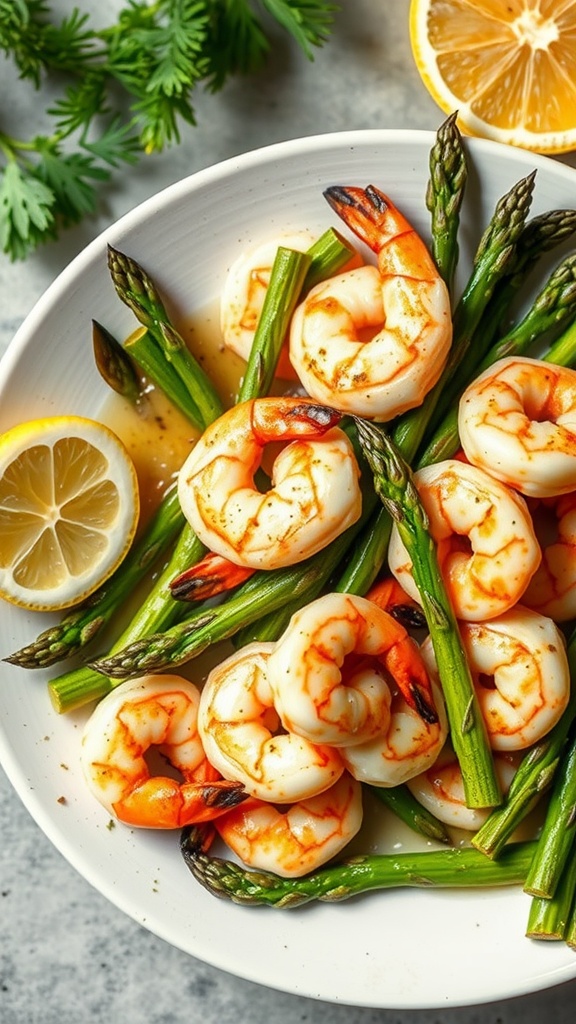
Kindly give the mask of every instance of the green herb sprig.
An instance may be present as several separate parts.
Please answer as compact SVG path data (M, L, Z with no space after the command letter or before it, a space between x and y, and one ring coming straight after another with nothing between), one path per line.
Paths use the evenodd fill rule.
M52 14L48 0L0 0L0 50L14 63L20 77L39 92L50 82L63 83L63 93L45 110L46 129L29 139L18 138L4 131L0 118L0 248L12 261L24 259L41 244L56 239L62 229L74 225L98 210L99 190L123 164L136 164L145 154L158 153L181 141L181 127L195 125L194 90L202 83L212 94L222 88L230 76L258 72L273 46L261 16L266 14L290 34L308 57L327 40L338 5L321 0L153 0L129 0L119 10L115 23L98 30L78 7L59 20Z

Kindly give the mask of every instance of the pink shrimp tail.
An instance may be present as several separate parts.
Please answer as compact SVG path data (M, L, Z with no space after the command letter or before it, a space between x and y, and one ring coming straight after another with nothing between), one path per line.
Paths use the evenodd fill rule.
M371 184L365 188L353 186L331 186L323 193L330 206L354 233L378 255L386 249L385 272L392 274L397 263L396 271L403 273L409 267L411 276L421 280L432 280L438 276L432 260L421 240L410 223L396 207L390 198Z
M267 443L273 441L291 440L299 438L318 439L339 423L342 417L341 413L327 406L305 399L285 396L277 398L262 398L253 402L251 422L253 433L259 444L263 446Z
M134 788L121 800L114 805L114 810L120 820L125 823L141 827L164 829L178 828L187 825L211 821L226 813L245 799L246 795L241 783L224 780L193 782L181 784L167 777L148 778Z
M205 600L232 589L247 580L254 572L253 568L239 566L224 557L213 552L208 552L200 561L174 578L170 584L170 590L173 597L178 600L185 601L196 601Z

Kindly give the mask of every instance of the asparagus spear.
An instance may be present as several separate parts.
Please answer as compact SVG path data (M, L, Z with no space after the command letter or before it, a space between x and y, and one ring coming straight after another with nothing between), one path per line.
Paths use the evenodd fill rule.
M561 262L555 269L523 318L501 339L489 351L476 369L475 375L484 371L499 359L508 356L525 354L536 339L543 335L552 327L565 324L576 316L576 256L572 255ZM452 457L459 448L458 421L458 405L455 401L417 459L418 468ZM542 359L560 365L572 365L576 356L576 330L571 331L569 327L565 333Z
M149 329L141 326L131 333L124 343L124 351L139 367L144 376L169 398L173 405L177 407L190 422L196 432L199 432L199 422L200 416L195 396L188 388L157 344Z
M448 845L452 845L452 839L445 825L426 808L418 802L405 784L398 785L393 787L379 787L366 784L365 788L414 831L426 838Z
M117 613L118 609L148 572L153 564L171 545L182 527L184 521L175 487L170 489L167 493L146 531L111 578L82 604L64 616L61 621L45 630L32 642L3 660L27 669L45 668L69 657L79 651L95 638Z
M233 636L242 628L257 620L264 614L282 607L289 601L307 602L316 597L346 553L370 510L370 506L360 519L324 549L303 562L291 567L271 571L260 570L222 604L209 609L198 609L167 631L143 637L112 656L96 660L92 666L105 676L120 679L146 672L173 668L196 656L213 644ZM107 688L104 680L103 693Z
M119 297L133 312L138 320L149 332L192 396L197 410L196 425L201 431L223 411L221 402L210 378L195 359L181 336L171 322L155 284L143 268L131 258L109 245L108 250L108 264L113 283Z
M576 739L573 739L563 754L556 773L544 823L537 845L533 861L525 882L524 891L532 895L551 899L554 895L561 876L569 857L573 855L576 837Z
M186 864L196 879L214 895L248 906L266 905L282 909L294 908L315 900L336 902L371 891L402 887L433 888L489 887L522 884L528 870L533 852L533 843L512 844L498 862L491 862L471 848L445 849L428 852L359 856L299 878L283 878L270 872L247 869L231 861L209 856L204 850L206 843L206 830L197 825L182 830L180 844L181 852Z
M412 478L410 469L391 440L373 424L359 418L355 418L361 445L373 472L376 491L395 522L413 563L413 575L421 597L445 697L453 744L462 772L466 801L469 807L492 807L500 803L501 795L485 728L455 616L440 574L435 547L428 531L428 520Z
M569 948L576 951L576 897L575 895L564 931L563 938ZM576 866L576 858L574 858L572 863ZM570 868L570 872L572 875L572 868Z
M318 282L335 273L350 260L354 252L352 245L331 227L303 254L280 246L277 252L241 387L237 399L238 403L254 395L268 393L273 380L282 344L286 336L292 315L298 302L304 294Z
M435 416L437 406L457 367L468 352L474 333L498 283L512 269L516 256L518 242L530 207L534 183L535 172L521 180L497 203L495 211L480 241L474 260L472 273L455 309L453 320L453 338L450 354L445 368L438 382L428 393L420 406L403 415L394 429L393 440L407 459L411 459L421 443L425 432Z
M572 687L568 705L559 721L543 739L528 751L517 770L505 800L501 807L494 809L470 842L475 848L492 858L498 857L514 831L534 806L535 802L551 787L568 734L576 717L576 687ZM567 649L571 678L576 679L576 629L570 639Z
M101 324L97 320L92 320L92 336L94 357L97 368L101 376L111 389L132 403L136 405L143 395L143 389L133 362L124 348L116 338Z
M576 210L563 209L546 212L534 218L524 226L517 240L509 274L505 273L497 283L490 300L479 322L467 351L450 379L446 381L446 386L438 402L434 417L435 426L457 400L461 392L479 371L478 366L501 332L501 325L518 292L541 257L564 241L576 230Z
M553 897L534 896L531 901L526 931L527 937L536 939L551 940L564 940L571 920L576 893L576 857L571 857L560 878Z
M431 150L429 163L430 175L426 193L426 204L431 215L432 253L438 269L450 292L452 292L455 272L459 256L458 235L460 219L460 209L463 201L468 171L461 136L456 124L457 116L456 112L449 116L437 131L435 142Z
M264 394L268 392L273 381L280 351L285 338L291 318L301 293L305 277L311 263L311 255L280 247L277 251L263 305L250 354L236 401L241 402L257 394Z
M171 586L173 579L201 558L205 550L189 526L185 525L169 562L136 614L109 652L111 656L145 636L167 629L184 616L186 609L172 597ZM102 674L89 666L82 666L49 682L49 695L56 710L60 713L67 712L103 696L113 684L104 680ZM312 256L306 259L309 280L332 271L350 258L351 248L338 233L328 230L312 248ZM267 330L260 329L254 347L256 359L259 365L275 364L279 348L268 343ZM277 302L290 306L294 300L287 288L278 288L273 272L270 282L273 296ZM263 393L270 376L267 368L264 373L252 377L253 398ZM270 310L266 328L271 330L274 320L274 309ZM297 291L302 282L297 277L290 280L290 286Z

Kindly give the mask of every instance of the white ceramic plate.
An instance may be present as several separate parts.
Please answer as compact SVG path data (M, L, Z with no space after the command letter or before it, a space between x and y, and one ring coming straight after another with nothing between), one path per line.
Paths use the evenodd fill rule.
M215 899L196 884L179 856L177 835L106 827L110 817L85 790L78 766L78 744L84 714L58 717L50 706L42 673L27 673L3 664L0 692L0 753L3 766L27 808L53 843L87 880L136 921L184 951L238 976L296 994L371 1007L418 1008L479 1003L538 990L576 977L576 957L561 943L535 943L523 938L529 901L518 889L460 892L407 890L381 893L335 905L319 904L292 911L250 910ZM115 296L105 265L108 241L143 263L181 310L194 310L219 292L228 264L246 245L282 229L309 226L319 231L336 222L321 193L329 184L375 184L392 197L425 236L429 231L424 198L433 133L406 131L365 131L316 137L278 145L228 161L176 184L130 213L91 244L58 278L28 317L0 366L0 430L36 415L69 411L97 416L106 394L90 355L90 319L95 316L121 337L134 328L132 315ZM532 213L575 203L576 172L550 160L486 142L467 142L471 158L470 178L461 234L461 264L467 266L480 234L500 196L534 167L539 171ZM3 604L0 656L6 656L36 635L49 622Z

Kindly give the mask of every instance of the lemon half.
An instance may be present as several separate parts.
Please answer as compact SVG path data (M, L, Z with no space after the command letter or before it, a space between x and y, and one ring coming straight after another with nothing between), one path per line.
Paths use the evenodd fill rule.
M116 569L127 553L137 528L139 513L139 491L136 471L127 450L113 431L97 421L77 416L55 416L21 423L0 436L0 596L12 603L34 610L61 610L76 604L94 592Z
M448 113L458 110L458 125L467 133L543 153L562 153L576 148L576 0L416 0L412 0L410 11L410 37L414 59L424 84L441 109Z

